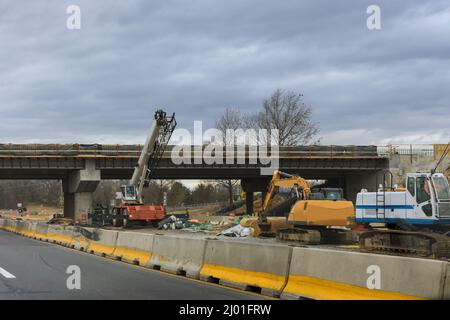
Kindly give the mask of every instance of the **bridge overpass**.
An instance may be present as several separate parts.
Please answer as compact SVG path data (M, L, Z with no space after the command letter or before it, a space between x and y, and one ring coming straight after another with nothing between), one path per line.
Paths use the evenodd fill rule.
M64 194L64 212L66 216L79 218L92 204L93 193L101 179L130 179L142 147L138 145L131 145L31 144L24 145L16 144L0 144L0 179L57 179L62 181ZM297 174L309 179L326 179L333 185L343 187L347 198L354 199L357 193L362 187L375 186L375 174L383 169L389 168L389 155L380 154L376 146L297 146L295 147L280 147L277 155L271 154L272 150L268 151L270 157L278 162L279 170ZM232 158L225 159L225 150L222 155L219 149L211 153L205 152L205 146L189 146L184 148L184 163L178 164L173 161L174 146L168 146L162 157L158 167L153 176L156 179L241 179L243 190L248 193L249 204L253 192L258 191L264 192L271 177L261 175L261 168L268 167L259 162L260 156L255 150L247 148L242 150L234 148Z

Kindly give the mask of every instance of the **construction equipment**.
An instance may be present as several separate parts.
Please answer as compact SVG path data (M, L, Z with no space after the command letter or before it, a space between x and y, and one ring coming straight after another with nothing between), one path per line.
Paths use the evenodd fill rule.
M390 252L398 252L423 256L444 257L450 257L450 239L447 235L450 230L450 188L446 177L441 173L408 173L406 177L406 188L399 188L392 185L392 173L386 171L383 175L383 183L378 185L375 192L368 192L364 189L357 194L356 209L356 223L371 227L372 230L360 234L360 247L366 250ZM372 223L377 223L379 227L374 227Z
M276 169L270 183L267 194L264 200L263 210L259 215L259 226L262 231L262 236L269 236L268 231L270 228L270 224L267 219L267 215L271 203L276 193L288 193L289 197L294 203L286 216L287 223L295 226L291 229L279 230L276 236L281 240L285 240L294 241L307 244L316 244L333 240L345 231L333 227L348 227L352 222L351 220L354 215L354 207L352 202L344 199L342 189L338 188L328 188L312 189L307 181L301 177L281 172Z
M157 110L148 136L141 152L140 157L136 166L132 177L128 185L121 186L121 192L117 194L122 204L112 207L112 217L113 225L117 227L120 226L127 227L132 222L146 223L151 222L156 223L165 217L165 209L163 205L144 205L142 197L143 188L148 186L154 172L176 126L175 113L169 118L163 110Z
M364 189L357 195L356 210L356 222L365 225L369 225L373 230L362 233L359 240L361 249L374 251L397 252L422 256L441 257L450 257L450 189L448 181L444 174L435 172L450 151L450 141L435 166L430 172L407 173L406 177L405 188L399 188L393 185L393 177L390 171L384 171L382 184L376 183L376 192L368 192ZM380 223L389 230L377 228L373 229L372 223Z

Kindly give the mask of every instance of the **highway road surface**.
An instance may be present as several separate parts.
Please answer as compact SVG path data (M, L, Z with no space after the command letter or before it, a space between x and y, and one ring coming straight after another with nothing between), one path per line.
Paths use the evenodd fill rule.
M42 242L4 231L0 229L0 299L202 299L264 299L259 295L235 290L216 285L172 275L96 256L57 245Z

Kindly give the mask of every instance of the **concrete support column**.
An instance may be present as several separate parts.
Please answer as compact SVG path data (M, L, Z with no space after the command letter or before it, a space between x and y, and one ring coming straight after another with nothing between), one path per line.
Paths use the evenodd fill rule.
M253 192L246 192L246 214L248 215L252 215L254 210L253 205L254 199Z
M246 213L249 215L253 214L253 204L254 198L253 193L256 192L261 192L264 194L263 195L267 192L268 186L270 182L271 177L265 177L263 178L259 178L243 179L241 180L241 184L242 190L246 192Z
M93 194L97 187L101 179L100 176L100 170L95 168L95 159L85 159L85 168L82 170L71 171L63 181L64 203L64 217L71 218L79 222L83 213L87 213L88 209L93 206Z

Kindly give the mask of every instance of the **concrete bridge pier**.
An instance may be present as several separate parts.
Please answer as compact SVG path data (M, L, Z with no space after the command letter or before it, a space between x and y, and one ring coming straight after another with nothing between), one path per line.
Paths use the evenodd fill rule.
M253 214L253 203L254 199L253 194L255 192L263 192L263 199L269 185L271 177L265 178L257 178L241 179L241 186L243 191L246 192L246 214L250 215Z
M64 216L67 218L71 218L79 222L83 213L87 213L88 209L93 206L93 194L97 187L101 179L100 170L96 169L94 159L85 159L85 168L81 170L74 170L69 172L63 181L64 203Z

